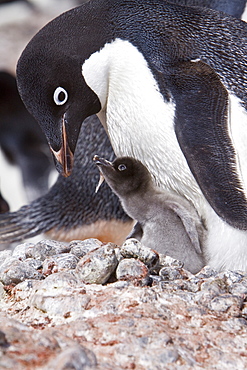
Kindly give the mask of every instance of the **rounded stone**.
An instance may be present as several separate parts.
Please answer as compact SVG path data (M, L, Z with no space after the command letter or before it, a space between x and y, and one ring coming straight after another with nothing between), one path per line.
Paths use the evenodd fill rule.
M160 277L164 280L168 280L168 281L172 280L183 279L183 275L181 273L180 268L163 267L160 271L159 273Z
M72 241L69 243L70 253L73 254L79 258L80 258L87 254L87 253L100 247L103 243L97 239L93 238L88 238L90 239L80 240L76 240Z
M75 269L79 260L75 255L68 253L63 253L57 255L51 256L45 259L43 263L43 269L42 271L44 275L47 275L68 269Z
M40 279L43 277L42 276L37 270L30 266L26 263L12 257L8 259L1 265L0 270L0 280L4 285L17 284L27 279Z
M200 272L199 272L194 276L197 276L199 278L206 278L213 277L217 275L217 271L213 269L209 266L208 267L207 265L203 267Z
M169 267L182 268L183 266L183 262L180 261L169 256L162 254L160 254L159 257L159 262L160 268L165 267Z
M88 253L81 259L77 265L76 270L76 275L85 283L98 284L102 284L106 283L109 278L114 271L118 263L118 261L115 252L115 244L109 243L102 246L97 249L92 251Z
M147 247L143 246L141 242L134 238L131 238L126 240L123 244L120 249L120 252L124 258L137 258L150 268L153 268L157 263L159 259L159 254L155 251Z
M40 242L34 245L27 246L26 251L26 257L29 258L40 259L38 260L44 261L47 257L58 254L63 253L67 253L71 250L68 246L63 243L57 241L51 240L41 240Z
M29 247L30 248L34 247L35 244L31 243L24 243L15 247L15 250L14 248L12 256L17 258L23 261L24 260L28 257L26 255L26 251Z
M144 263L139 260L137 260L134 258L126 258L119 262L118 266L116 270L116 278L119 280L131 280L136 279L140 280L147 277L148 273L149 272L147 267Z

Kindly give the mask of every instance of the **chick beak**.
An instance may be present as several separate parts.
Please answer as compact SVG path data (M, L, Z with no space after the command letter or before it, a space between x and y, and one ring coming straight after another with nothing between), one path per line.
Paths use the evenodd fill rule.
M93 162L94 161L96 165L100 167L100 166L113 167L113 166L112 162L109 161L105 159L100 157L97 155L96 154L93 158Z
M99 181L96 187L95 192L96 194L101 186L105 179L102 172L100 167L103 166L111 166L112 168L112 163L103 158L98 157L100 156L95 155L93 158L93 160L98 167L100 172L100 176Z
M62 121L62 145L60 150L56 151L51 147L50 148L54 156L58 162L59 163L60 163L62 168L60 172L64 177L68 177L71 173L73 168L74 156L68 144L66 129L65 124L65 116L64 114Z
M95 192L96 193L97 193L100 187L104 181L105 179L102 173L100 171L100 176L99 181L96 187Z

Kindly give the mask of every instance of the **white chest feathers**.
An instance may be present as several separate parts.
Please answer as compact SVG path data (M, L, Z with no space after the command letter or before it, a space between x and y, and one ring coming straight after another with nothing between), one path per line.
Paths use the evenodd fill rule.
M140 160L147 166L158 184L186 195L190 199L193 192L193 202L197 202L200 191L188 167L182 152L178 144L174 130L174 122L175 106L173 102L166 102L159 90L158 85L145 59L140 51L128 41L117 39L111 43L105 45L103 49L91 55L82 66L82 73L86 82L99 98L102 106L102 111L99 116L101 120L104 115L107 122L102 122L108 134L115 152L119 156L131 156Z

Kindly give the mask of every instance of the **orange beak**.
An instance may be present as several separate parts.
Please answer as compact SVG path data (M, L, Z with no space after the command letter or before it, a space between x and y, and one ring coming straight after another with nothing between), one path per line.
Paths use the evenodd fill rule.
M74 156L72 152L69 147L68 143L64 117L63 115L62 128L62 146L60 150L56 151L54 150L50 147L51 150L56 159L62 166L62 170L61 174L65 177L67 177L71 174L73 166L74 158Z

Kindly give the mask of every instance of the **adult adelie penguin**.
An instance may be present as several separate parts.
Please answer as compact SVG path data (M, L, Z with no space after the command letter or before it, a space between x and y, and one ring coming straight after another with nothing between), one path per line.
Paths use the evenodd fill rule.
M199 214L205 218L208 231L206 246L208 263L215 268L247 269L247 211L246 190L247 176L245 143L247 139L246 91L247 85L246 58L247 25L243 22L221 13L206 9L183 7L159 0L124 0L94 0L63 14L46 25L28 44L19 61L17 71L19 91L27 107L43 128L60 171L67 175L71 172L73 156L81 124L88 115L97 114L109 136L116 156L131 156L141 160L148 168L159 186L183 195L193 203Z

